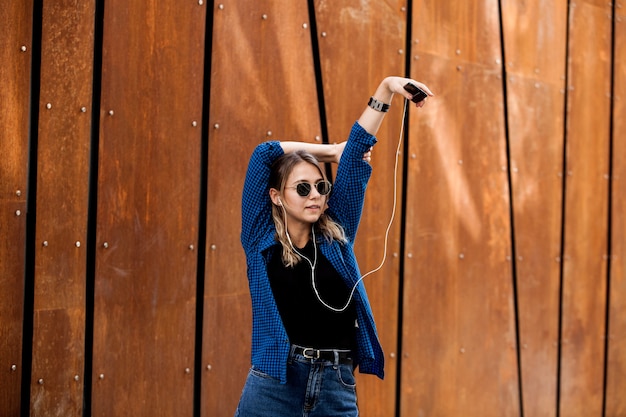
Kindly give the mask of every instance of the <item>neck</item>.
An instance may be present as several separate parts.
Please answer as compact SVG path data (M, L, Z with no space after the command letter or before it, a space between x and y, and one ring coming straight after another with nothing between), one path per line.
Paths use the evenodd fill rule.
M292 244L299 248L305 247L308 242L310 238L311 232L311 225L303 225L300 227L288 228L288 232L291 239Z

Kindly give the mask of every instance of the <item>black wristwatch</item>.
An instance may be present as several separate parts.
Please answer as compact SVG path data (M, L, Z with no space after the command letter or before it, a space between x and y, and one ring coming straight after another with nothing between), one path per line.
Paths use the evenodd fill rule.
M377 111L382 112L388 112L390 107L390 105L378 100L372 96L369 100L368 105L368 106Z

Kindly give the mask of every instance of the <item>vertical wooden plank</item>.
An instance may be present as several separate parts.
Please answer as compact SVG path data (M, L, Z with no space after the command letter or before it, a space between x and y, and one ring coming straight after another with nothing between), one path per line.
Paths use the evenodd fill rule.
M0 98L0 188L0 292L2 299L0 306L0 405L0 416L7 417L18 415L20 410L22 363L22 329L24 302L25 242L28 171L29 115L33 1L11 0L0 2L0 52L0 83L1 87Z
M604 388L605 330L607 278L609 141L610 135L611 7L609 3L596 4L581 1L570 4L569 18L568 87L567 117L565 213L562 318L562 336L560 403L560 417L580 416L591 417L602 415Z
M525 415L550 417L557 415L557 390L560 301L560 270L562 219L562 186L565 92L567 1L561 1L543 4L539 2L503 1L502 5L507 81L507 101L514 222L515 234L518 316L523 410Z
M405 74L406 19L406 0L383 2L371 1L365 2L317 0L315 6L329 140L331 143L344 141L351 126L360 115L370 96L385 76ZM357 392L360 411L364 416L395 415L396 407L399 298L398 300L402 171L402 155L399 156L397 188L398 192L395 222L389 235L387 260L381 270L364 279L372 307L385 357L385 381L369 375L357 374ZM403 100L397 96L378 134L379 143L374 148L372 163L374 171L368 187L363 215L355 247L360 269L363 274L378 267L383 257L385 241L385 232L391 218L394 200L394 184L393 180L395 157L402 121ZM419 74L419 80L430 74Z
M98 184L96 271L95 279L92 402L91 414L95 416L192 416L193 400L197 255L199 208L202 98L206 4L196 1L129 2L112 0L105 2Z
M91 129L90 113L92 94L94 18L95 1L78 2L71 0L44 2L42 14L42 39L37 180L37 218L36 230L34 320L32 357L31 416L53 415L82 416L84 354L86 249Z
M431 86L436 96L410 125L404 291L401 404L401 416L518 416L520 412L511 263L511 234L501 67L500 28L498 5L496 1L447 3L416 1L413 12L413 56L419 57L411 68L412 74L432 74Z
M311 142L321 140L316 84L312 59L310 25L306 1L280 3L267 0L249 2L225 1L216 2L214 12L209 126L208 185L205 285L204 303L201 413L204 417L233 415L250 365L251 324L250 297L246 275L246 262L240 241L241 219L241 191L249 157L257 144L265 140L303 140Z
M624 117L626 113L626 14L623 8L623 2L618 2L615 9L613 70L614 74L613 97L613 140L612 169L611 248L610 283L607 372L606 401L605 416L619 416L626 415L626 349L626 241L623 234L626 229L626 187L624 182L626 178L626 121Z

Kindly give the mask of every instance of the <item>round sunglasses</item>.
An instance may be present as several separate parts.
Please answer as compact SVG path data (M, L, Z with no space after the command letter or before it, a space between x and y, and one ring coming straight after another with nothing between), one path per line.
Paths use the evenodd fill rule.
M312 184L305 182L302 182L293 187L284 187L287 188L294 188L299 196L303 197L307 197L310 193L312 189ZM327 180L321 180L314 184L313 184L320 195L324 196L329 194L333 185Z

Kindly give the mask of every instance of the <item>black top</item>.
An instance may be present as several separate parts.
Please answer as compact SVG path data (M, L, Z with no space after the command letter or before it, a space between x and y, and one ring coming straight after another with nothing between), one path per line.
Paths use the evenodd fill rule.
M289 339L292 344L320 349L354 349L355 339L356 311L352 299L348 308L342 312L336 312L324 306L317 297L313 289L310 264L304 258L292 268L284 266L280 247L274 253L268 265L268 275L275 300ZM348 289L342 278L318 249L315 271L315 284L321 299L327 304L335 308L343 308L349 297L351 288ZM304 249L296 249L313 263L315 257L313 244L310 240Z

